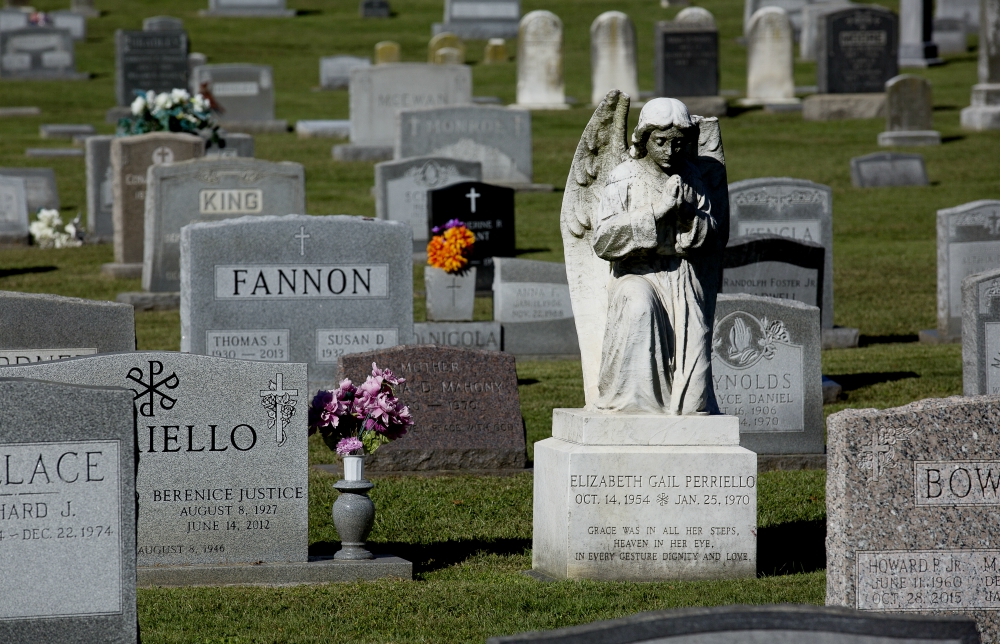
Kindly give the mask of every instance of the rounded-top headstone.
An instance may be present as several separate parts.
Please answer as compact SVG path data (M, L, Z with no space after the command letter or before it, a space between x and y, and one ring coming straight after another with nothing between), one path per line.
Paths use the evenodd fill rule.
M375 45L375 64L390 63L400 62L401 58L401 49L399 43L392 41L381 41Z
M502 38L491 38L487 43L484 50L483 64L493 64L506 62L509 58L506 45L506 41Z
M592 93L591 102L596 105L613 89L618 89L638 100L639 92L637 76L635 27L628 15L619 11L609 11L601 14L592 23L590 31L591 41Z
M885 85L887 97L886 122L888 131L924 131L933 129L932 111L933 107L933 100L931 83L927 80L918 76L907 74L903 74L890 79Z
M793 35L791 22L785 10L779 7L770 6L759 9L751 18L748 27L748 66L747 97L753 99L794 99L793 60Z
M453 49L459 52L458 60L454 61L450 60L447 62L454 62L461 64L465 62L465 54L466 48L463 40L453 33L447 32L443 32L433 37L429 42L428 47L428 62L433 63L438 63L437 52L446 48ZM453 54L448 57L455 58Z
M682 23L687 25L703 27L707 29L716 29L716 25L713 14L706 9L699 7L687 7L678 13L674 19L674 23Z
M544 10L536 10L527 14L521 19L519 27L517 85L517 104L524 106L559 107L565 104L564 84L562 70L562 42L563 28L562 21L554 13Z
M434 58L432 62L439 65L460 64L464 64L464 52L458 48L452 47L444 47L434 51Z

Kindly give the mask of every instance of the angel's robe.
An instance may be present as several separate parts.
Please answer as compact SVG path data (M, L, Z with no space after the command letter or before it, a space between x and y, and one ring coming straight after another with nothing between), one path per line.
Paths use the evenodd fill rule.
M706 255L714 250L718 225L698 167L685 161L674 179L646 161L629 159L612 170L602 196L591 243L598 256L613 263L608 285L609 306L602 351L596 408L609 411L675 414L719 413L711 379L711 336L718 282L713 275L719 259ZM657 218L669 181L680 182L680 199L686 204L680 217L675 211Z

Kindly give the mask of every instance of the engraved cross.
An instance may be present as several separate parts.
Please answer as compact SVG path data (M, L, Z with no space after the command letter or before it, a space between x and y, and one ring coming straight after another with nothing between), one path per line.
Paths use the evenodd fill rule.
M452 277L451 284L446 287L452 291L452 297L453 301L452 305L453 307L457 306L456 297L457 299L457 290L461 288L461 285L457 283L457 278Z
M279 445L283 443L283 415L285 404L283 400L284 395L297 396L298 392L297 389L284 390L283 385L283 373L277 373L274 381L275 389L261 390L259 395L262 397L274 396L275 400L275 415L276 441Z
M304 244L305 240L311 238L311 235L304 233L304 226L300 226L300 233L294 236L294 238L300 240L300 256L304 256Z
M465 195L470 201L470 213L476 213L476 199L482 196L481 194L476 192L475 187L471 188L469 193Z
M878 481L881 468L880 455L887 453L892 449L890 445L880 443L878 439L878 431L875 430L872 437L872 441L871 445L862 447L861 450L862 455L867 454L871 454L872 464L871 481Z

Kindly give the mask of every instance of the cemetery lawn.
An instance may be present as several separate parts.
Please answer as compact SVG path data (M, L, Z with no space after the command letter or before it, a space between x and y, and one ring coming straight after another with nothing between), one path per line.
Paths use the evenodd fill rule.
M671 583L538 582L519 573L530 567L532 482L530 476L381 479L372 494L379 512L371 540L373 549L410 558L415 564L415 580L270 589L250 588L140 589L139 618L144 642L480 642L491 635L576 624L670 606L824 601L824 472L761 473L758 494L760 577L751 580ZM862 348L823 352L823 370L844 385L844 399L825 408L827 414L847 407L891 407L923 398L961 394L961 347L917 345L917 331L935 327L935 210L1000 195L996 156L1000 133L964 133L957 123L975 79L975 52L949 57L947 66L911 72L932 80L936 123L945 144L921 149L932 185L920 188L858 189L850 186L848 159L875 151L882 120L806 123L797 115L743 111L721 121L730 181L766 176L793 176L831 185L834 197L835 323L861 329ZM105 134L104 111L114 104L114 29L139 29L142 18L166 12L184 19L194 50L207 54L210 63L243 62L274 65L278 119L348 118L347 91L318 92L318 57L338 53L369 56L376 41L398 40L406 61L425 61L431 23L441 19L442 0L394 0L392 19L362 21L357 14L357 0L288 0L302 14L290 20L198 18L206 0L101 0L102 18L89 20L87 41L76 44L77 69L94 75L85 83L2 82L0 106L39 105L42 116L0 120L0 166L54 167L65 221L86 210L83 158L26 159L25 147L65 147L69 142L38 139L41 123L92 123ZM601 11L622 10L635 20L639 42L640 88L652 90L653 22L673 17L677 9L662 10L654 0L523 0L521 10L550 9L563 19L566 91L581 104L570 111L533 114L535 182L563 185L582 129L589 119L589 25ZM333 162L330 139L299 140L292 134L255 135L258 158L297 161L307 168L307 213L374 215L372 164ZM113 260L110 245L58 251L0 249L0 288L113 300L118 292L140 290L139 282L102 277L99 265ZM551 409L583 404L579 362L519 362L519 389L529 445L550 435ZM518 253L521 258L563 261L558 221L562 191L516 195ZM734 42L741 31L741 0L704 0L697 2L714 13L720 29L721 88L739 93L745 88L745 50ZM310 548L315 555L338 548L330 516L333 477L313 471L310 480ZM514 100L516 64L481 65L483 41L467 42L476 95ZM137 313L139 349L179 349L178 312ZM796 62L796 85L815 85L815 65ZM421 268L415 267L415 317L423 320ZM309 455L313 463L332 462L330 451L313 441ZM63 9L67 0L35 0L39 10ZM477 302L476 319L491 318L490 300ZM899 2L882 1L896 11Z

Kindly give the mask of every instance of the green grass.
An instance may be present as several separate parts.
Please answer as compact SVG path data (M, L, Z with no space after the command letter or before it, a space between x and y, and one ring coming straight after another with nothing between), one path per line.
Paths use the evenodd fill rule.
M761 578L738 581L639 584L596 582L539 583L519 573L530 566L532 481L530 476L381 479L371 494L379 510L371 541L375 551L399 553L415 562L416 580L271 589L253 588L152 589L139 591L140 625L145 642L476 642L490 635L569 625L672 606L824 601L825 575L793 550L821 555L825 500L824 472L773 472L760 475L758 494ZM935 124L946 143L922 150L932 184L924 188L856 189L849 184L849 158L878 150L874 140L883 127L881 120L806 123L797 115L745 111L722 121L730 181L763 176L792 176L831 185L834 197L834 269L837 324L860 328L866 347L823 352L823 369L844 385L844 399L824 409L828 414L847 407L884 407L961 392L961 351L957 346L924 346L910 342L919 330L935 326L935 210L1000 193L996 157L1000 133L965 133L957 120L976 79L974 53L950 57L946 66L914 72L931 80L935 94ZM103 112L114 104L114 30L140 28L142 17L168 13L184 19L194 50L207 54L210 63L247 62L274 66L278 119L348 118L347 91L318 92L318 57L340 53L369 56L377 40L400 41L405 61L425 61L431 23L441 20L442 0L393 0L394 19L360 20L356 0L288 0L304 13L291 20L198 18L207 0L101 0L102 18L88 21L88 40L77 45L77 68L94 74L89 82L0 82L0 106L38 105L42 116L0 120L0 166L54 167L65 220L85 209L84 163L78 159L26 159L25 147L64 146L66 142L38 140L39 124L88 122L109 133ZM580 134L589 118L589 24L601 11L626 11L637 24L640 88L653 89L653 23L676 14L653 0L523 0L522 11L547 8L563 18L565 91L580 102L573 110L533 113L535 181L562 186ZM0 288L106 299L140 286L138 282L102 277L100 264L113 260L110 245L68 250L0 249ZM257 157L300 162L306 167L308 213L374 215L372 164L333 162L328 139L299 140L289 133L255 136ZM583 401L580 362L523 362L516 366L529 446L549 435L552 408L580 406ZM563 255L558 226L561 192L516 194L517 249L520 257L561 262ZM734 41L743 32L741 0L702 0L720 24L721 88L745 89L745 50ZM329 516L334 495L331 477L313 471L310 477L310 549L317 554L335 550L338 538ZM516 63L481 65L483 41L467 42L475 95L515 99ZM179 349L178 313L136 314L139 349ZM422 269L414 270L415 320L424 320ZM815 65L796 62L796 85L815 85ZM332 462L331 453L314 441L310 446L311 462ZM479 299L475 318L491 319L491 301ZM64 9L65 0L36 0L42 10Z

